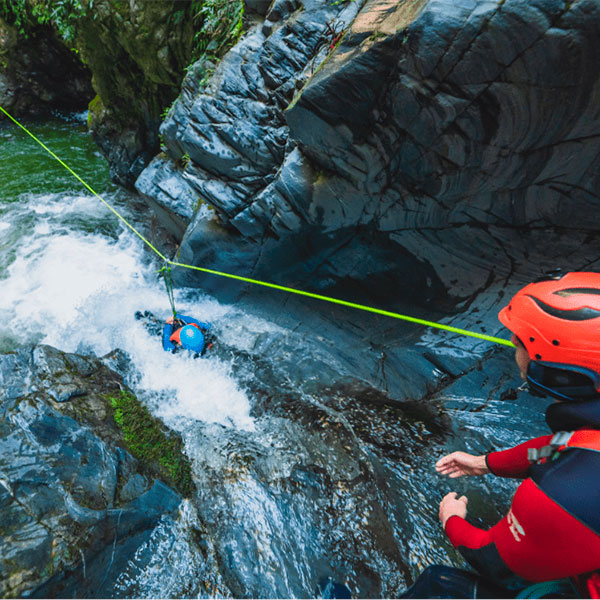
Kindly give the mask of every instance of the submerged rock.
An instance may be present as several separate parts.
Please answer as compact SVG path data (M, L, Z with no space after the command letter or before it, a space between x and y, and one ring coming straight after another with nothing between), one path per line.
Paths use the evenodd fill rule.
M68 597L72 595L90 597L110 597L113 584L123 565L148 537L162 516L177 510L182 497L153 476L153 472L125 451L122 431L116 425L107 394L118 394L123 386L121 378L96 359L65 353L48 346L38 346L0 355L0 562L0 596Z

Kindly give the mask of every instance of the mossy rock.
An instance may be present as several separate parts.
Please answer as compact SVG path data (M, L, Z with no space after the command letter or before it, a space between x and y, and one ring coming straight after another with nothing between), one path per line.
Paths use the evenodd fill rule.
M131 392L122 391L118 394L106 396L112 409L114 421L122 432L126 449L147 468L154 472L162 479L185 497L191 496L196 489L192 479L190 463L183 450L183 442L179 436L166 430L160 421L151 415L147 408Z
M101 122L105 114L106 110L102 101L99 95L96 95L90 102L88 106L88 115L87 122L88 128L94 127L97 123Z

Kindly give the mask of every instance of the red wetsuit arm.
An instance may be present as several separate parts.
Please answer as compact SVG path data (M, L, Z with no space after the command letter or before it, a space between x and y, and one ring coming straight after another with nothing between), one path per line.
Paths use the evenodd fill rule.
M486 463L491 473L498 476L505 477L525 478L530 464L527 456L529 448L539 448L549 444L553 434L551 434L529 440L510 449L491 453L486 456Z
M489 530L478 529L460 517L454 515L446 523L445 531L451 542L477 570L504 585L509 585L511 575L532 582L545 581L573 576L600 568L600 537L548 497L531 479L527 479L517 488L509 514Z
M455 548L462 546L470 548L479 548L484 546L492 541L491 530L486 530L473 526L461 517L455 515L446 520L445 531L447 536Z

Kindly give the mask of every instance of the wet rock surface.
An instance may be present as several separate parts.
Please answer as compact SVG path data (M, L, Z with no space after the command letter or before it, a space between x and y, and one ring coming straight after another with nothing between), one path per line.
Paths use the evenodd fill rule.
M193 501L205 525L208 552L213 566L203 581L214 581L220 592L234 597L315 596L321 581L332 581L344 586L355 597L393 597L399 595L424 566L439 561L462 565L463 561L444 538L437 520L437 503L450 489L469 494L471 522L485 527L492 524L505 513L515 482L490 478L449 481L435 474L434 464L445 453L459 449L478 454L505 447L544 432L543 412L548 402L517 390L520 383L511 354L499 349L491 352L458 377L442 376L436 389L413 401L371 388L358 379L335 380L336 360L310 364L311 377L302 382L293 379L295 374L287 363L281 339L278 353L265 352L264 338L245 353L238 353L233 366L234 377L251 393L255 429L246 431L200 422L189 425L184 434L198 481L198 495ZM297 346L292 355L304 365L309 363L309 354ZM199 581L190 593L201 593ZM287 343L293 345L293 335L287 335Z
M598 207L598 77L594 66L600 21L596 2L440 1L328 3L277 1L222 62L209 82L188 76L181 95L161 128L171 162L190 156L179 177L217 211L218 219L197 213L190 222L176 257L182 262L269 281L503 337L496 314L518 288L552 268L599 270L598 220L588 217ZM448 481L434 475L434 463L444 454L458 449L478 454L513 445L547 431L542 415L548 402L521 391L511 351L486 342L181 269L175 273L180 284L196 285L294 332L305 344L272 336L257 339L245 366L240 360L234 374L252 393L256 432L247 433L199 423L189 434L198 442L191 451L200 485L197 502L215 541L211 552L232 595L312 596L323 579L344 585L357 597L397 596L427 564L464 564L441 533L436 515L439 500L450 490L469 495L469 521L486 528L506 513L515 483L490 477ZM151 172L155 182L169 179L174 168L165 162ZM158 197L148 185L143 193Z
M274 1L265 17L223 59L212 79L199 90L197 78L188 77L181 95L161 128L171 161L190 158L178 177L217 211L218 221L198 212L190 222L176 257L182 262L261 279L487 333L498 334L497 310L520 285L557 266L569 270L598 268L598 222L588 216L597 206L596 182L600 157L598 81L595 64L600 17L595 1L522 3L517 1L426 1L327 3ZM307 333L322 331L366 380L385 389L406 391L399 383L406 372L416 383L411 398L423 392L427 360L454 373L460 361L450 355L483 351L485 344L445 335L426 334L416 349L410 338L411 326L306 300L298 300L196 272L178 270L178 282L198 286ZM161 202L160 180L172 182L173 166L164 161L151 170L152 183L143 192Z
M446 1L333 3L279 0L268 6L250 2L261 19L222 62L209 82L202 64L189 71L180 96L162 127L169 157L158 157L138 181L140 192L163 204L176 229L190 221L177 258L200 266L248 275L492 334L501 332L495 315L514 290L550 268L599 269L597 223L588 216L597 206L597 74L588 62L597 44L598 12L593 2ZM50 563L55 568L38 579L37 595L216 596L313 597L324 580L339 583L358 597L396 597L424 566L437 562L463 564L442 533L436 515L439 499L452 490L469 494L470 522L487 527L505 513L515 484L490 477L449 482L434 475L435 460L454 449L480 454L546 432L542 414L547 402L521 391L510 351L483 342L308 299L179 271L179 282L199 286L283 326L281 331L257 336L243 353L225 340L215 351L252 400L253 431L194 421L182 430L199 492L185 507L198 513L150 530L161 514L172 512L179 498L136 471L117 449L76 422L88 414L95 431L107 426L102 412L93 406L73 415L93 374L72 378L71 371L88 374L96 362L52 352L7 354L3 361L2 444L16 437L26 459L0 463L14 478L2 476L2 509L32 531L32 563L8 574L12 594ZM104 470L92 480L78 450L68 450L66 468L56 466L53 439L62 426ZM79 519L86 528L72 543L85 560L52 551L56 511L69 527ZM45 495L28 493L30 482L18 469L48 445L53 456L29 467L51 500L39 507ZM197 196L216 208L218 220L197 211ZM10 530L10 554L24 547ZM120 488L114 477L121 469L130 476ZM129 367L115 355L110 363L125 373ZM182 580L171 584L174 565L183 569ZM124 567L117 580L116 551Z
M183 235L189 221L194 214L199 204L200 198L196 191L181 177L182 169L163 155L157 155L142 173L135 183L136 190L150 202L155 211L160 214L162 223L171 224L169 228L180 240Z
M122 565L148 537L162 516L174 513L181 502L181 497L160 481L153 479L130 454L121 448L122 434L116 426L105 394L120 392L122 379L96 359L64 353L49 346L35 346L0 355L0 519L2 529L0 559L0 595L7 597L29 596L38 597L109 597Z
M177 160L187 153L190 159L183 176L206 201L230 220L242 210L276 178L278 170L287 154L288 129L283 116L283 111L323 58L332 39L332 27L338 29L349 23L362 3L292 2L287 0L273 2L263 22L254 26L220 63L207 87L198 90L197 76L187 77L181 95L161 128L170 158Z
M184 418L181 433L192 466L197 492L181 505L181 498L142 469L119 445L120 433L101 394L119 392L123 379L104 364L125 375L133 368L126 354L116 350L101 361L40 346L1 356L0 369L2 381L0 481L2 522L16 524L3 532L3 595L27 594L36 597L161 597L202 595L232 597L313 597L328 582L347 589L354 597L397 597L423 567L437 561L464 564L441 533L436 514L437 501L452 488L469 494L470 521L486 527L505 512L515 483L485 478L451 483L435 474L434 463L441 455L459 448L477 454L508 446L545 431L543 412L548 401L521 392L511 353L499 347L475 361L472 355L448 357L443 371L429 363L420 389L415 372L404 372L404 387L382 391L367 384L348 368L344 352L322 339L275 326L250 338L227 327L217 330L217 345L205 359L231 365L231 375L250 397L253 428L243 429ZM246 350L231 342L241 336L246 340ZM404 355L404 364L411 365L411 354Z

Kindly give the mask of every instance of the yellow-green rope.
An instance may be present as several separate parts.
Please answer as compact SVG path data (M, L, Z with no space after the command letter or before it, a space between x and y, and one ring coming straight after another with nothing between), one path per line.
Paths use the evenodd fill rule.
M515 346L508 340L450 326L368 306L280 285L233 274L173 261L165 256L118 212L108 203L87 183L40 140L23 125L8 113L1 105L0 111L31 137L55 159L89 191L95 196L150 248L154 252L168 265L189 269L269 288L324 301L405 321L488 341L511 347Z

